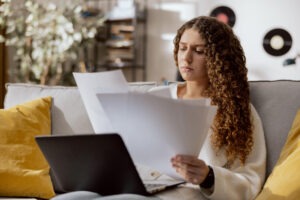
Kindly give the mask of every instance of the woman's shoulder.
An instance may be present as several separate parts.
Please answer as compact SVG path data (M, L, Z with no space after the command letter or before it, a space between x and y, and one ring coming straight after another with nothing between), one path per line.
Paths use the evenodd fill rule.
M169 95L173 98L177 98L177 90L178 86L179 86L183 83L179 82L171 82L166 85L162 85L155 87L151 88L148 92L154 94L162 94L168 92L169 92Z
M251 112L254 117L259 118L259 115L256 109L252 103L250 103L250 108Z
M148 90L148 93L158 93L166 91L168 91L172 88L168 85L160 85L155 87L154 87Z
M172 94L170 86L166 85L162 85L154 87L149 90L148 91L149 94L152 94L158 96L164 97L168 97L168 98L172 97Z
M255 108L252 104L250 104L251 114L252 122L255 128L256 126L256 128L260 127L260 129L263 133L262 125L262 121L259 115L259 114Z

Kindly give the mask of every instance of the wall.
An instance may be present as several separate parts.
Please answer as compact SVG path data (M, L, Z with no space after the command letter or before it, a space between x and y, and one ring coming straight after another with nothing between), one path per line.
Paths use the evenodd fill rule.
M227 6L233 9L236 15L236 22L233 28L239 38L244 48L245 54L247 58L247 66L249 70L249 80L266 80L289 79L300 80L300 68L299 64L285 67L282 66L283 61L289 57L294 57L300 50L300 28L297 24L297 19L300 17L297 10L300 6L300 1L294 0L285 1L279 0L187 0L183 1L175 0L148 0L148 41L147 64L148 74L147 79L150 81L161 81L162 79L175 80L176 68L173 59L173 42L174 34L179 26L187 20L193 17L201 15L209 15L212 9L218 6ZM283 28L289 32L292 36L293 42L291 49L284 55L274 57L265 52L262 45L265 34L273 28Z
M224 5L232 8L236 15L236 22L233 28L240 39L244 49L247 59L247 66L249 70L249 80L265 80L288 79L300 80L300 59L298 59L298 64L286 67L282 66L284 59L295 56L300 50L300 27L297 21L299 15L297 10L300 6L300 1L296 0L283 1L281 0L147 0L148 13L147 34L147 81L155 81L160 82L164 80L175 80L177 70L173 58L173 39L178 28L186 21L196 16L203 15L209 15L212 9L218 6ZM270 55L265 52L262 46L263 38L267 31L274 28L283 28L289 31L293 39L293 44L291 49L285 55L276 57ZM65 1L51 0L61 6L66 6L71 1L75 1L82 2L84 0L67 0ZM45 1L39 0L37 1L45 3Z
M173 58L173 39L175 35L176 31L181 24L191 18L198 15L198 11L199 9L197 1L178 1L156 0L151 0L151 4L148 0L147 42L147 79L150 81L163 81L164 79L169 80L174 80L176 73L176 67Z

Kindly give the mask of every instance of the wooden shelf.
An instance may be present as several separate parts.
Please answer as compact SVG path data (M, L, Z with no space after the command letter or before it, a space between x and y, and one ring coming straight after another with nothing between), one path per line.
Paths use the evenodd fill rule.
M87 64L88 63L92 64L90 68L96 71L105 69L107 70L118 69L131 70L131 82L136 81L136 69L140 69L143 70L142 77L139 81L145 81L146 77L146 13L146 0L133 0L134 9L129 8L134 11L133 17L123 18L119 17L114 14L114 18L108 19L105 21L105 25L99 34L98 39L92 54L93 61L89 61L89 55L86 55ZM97 0L100 1L102 6L104 1L107 5L108 10L106 14L110 15L109 10L114 10L118 5L110 0ZM144 8L137 4L143 1Z

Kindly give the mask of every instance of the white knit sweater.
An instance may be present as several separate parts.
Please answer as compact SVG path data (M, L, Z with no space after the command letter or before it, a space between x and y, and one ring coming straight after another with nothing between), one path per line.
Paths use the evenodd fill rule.
M203 160L213 168L215 176L215 184L212 192L201 190L199 186L190 184L186 184L174 189L157 194L156 196L162 199L171 200L207 199L205 198L219 200L223 199L238 200L249 200L254 199L261 189L263 183L265 178L266 158L266 150L264 134L260 118L257 113L254 107L251 104L251 109L253 124L253 136L254 142L253 149L246 161L245 165L241 165L239 161L237 161L228 169L224 167L226 160L225 152L220 152L217 156L210 143L210 136L212 133L210 130L198 157ZM173 98L177 98L177 84L170 85L171 95ZM142 177L149 177L152 170L142 170ZM159 91L159 88L154 89Z

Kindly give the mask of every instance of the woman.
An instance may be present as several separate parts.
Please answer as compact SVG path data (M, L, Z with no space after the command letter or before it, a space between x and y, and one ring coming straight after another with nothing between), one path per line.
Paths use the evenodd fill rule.
M210 98L212 104L218 107L216 115L210 131L198 157L186 155L177 155L171 159L172 164L176 171L191 185L190 190L183 191L183 187L178 189L176 196L183 199L196 199L197 193L201 194L210 199L254 199L260 190L265 177L265 168L266 158L265 141L260 119L252 105L250 105L249 88L247 77L247 69L245 65L246 60L240 43L230 27L212 17L206 17L202 16L191 20L185 23L177 32L174 42L174 59L181 75L185 82L181 84L171 86L172 95L174 98L187 99ZM162 198L169 196L177 190L162 193ZM185 187L189 187L188 183Z
M174 84L170 86L173 98L188 99L209 98L212 104L218 107L216 116L198 157L186 155L176 155L171 159L171 163L178 173L188 182L174 189L159 193L155 196L161 199L179 200L198 199L204 199L203 195L209 199L243 200L254 199L260 190L265 176L266 153L264 136L259 116L250 104L249 93L249 87L247 79L247 72L244 53L239 41L229 26L210 17L198 17L187 22L178 30L174 42L174 59L182 77L186 81L182 84ZM170 178L155 172L150 169L139 169L143 178L151 179L154 173L154 179L168 179ZM151 199L137 195L116 195L108 197L99 197L99 199ZM53 199L59 200L69 196L62 195ZM88 197L85 195L74 195L78 197Z

